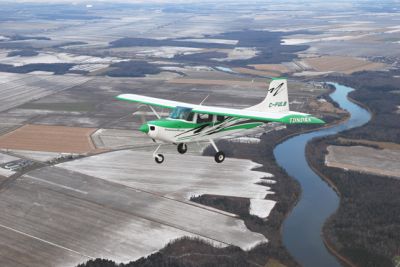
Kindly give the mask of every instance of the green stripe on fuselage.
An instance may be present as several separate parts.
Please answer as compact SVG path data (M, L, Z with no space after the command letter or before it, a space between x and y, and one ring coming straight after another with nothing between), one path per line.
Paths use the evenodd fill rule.
M200 126L207 125L213 125L214 124L212 123L208 122L202 123L195 123L181 120L169 119L162 119L158 120L150 121L147 123L149 124L165 128L176 129L189 129L196 128ZM216 125L220 123L215 123L214 125Z
M226 131L243 129L251 129L259 126L265 123L259 122L253 122L251 123L247 123L239 125L228 127L221 129L221 131Z

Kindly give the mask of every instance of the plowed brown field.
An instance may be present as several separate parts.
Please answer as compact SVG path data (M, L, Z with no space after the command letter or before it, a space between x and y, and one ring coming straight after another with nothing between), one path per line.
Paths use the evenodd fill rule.
M95 148L91 140L90 135L97 129L93 128L67 127L63 126L32 125L26 125L15 130L0 137L0 148L38 151L74 153L83 153L95 150Z
M176 79L169 80L166 82L170 83L183 84L190 84L211 85L229 85L248 86L252 86L265 87L266 86L264 82L252 82L248 81L228 80L218 80L202 79L182 78L178 78Z
M359 71L368 70L376 70L385 68L386 64L373 62L366 60L352 57L338 56L323 56L315 58L308 58L304 59L304 63L305 62L315 70L319 72L333 71L338 72L349 74Z

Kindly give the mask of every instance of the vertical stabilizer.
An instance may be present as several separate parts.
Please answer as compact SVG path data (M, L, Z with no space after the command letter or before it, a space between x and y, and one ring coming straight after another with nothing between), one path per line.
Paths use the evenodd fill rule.
M289 111L288 91L287 86L287 80L283 78L274 78L271 82L268 89L266 98L260 103L247 109L251 110L263 112L285 112Z

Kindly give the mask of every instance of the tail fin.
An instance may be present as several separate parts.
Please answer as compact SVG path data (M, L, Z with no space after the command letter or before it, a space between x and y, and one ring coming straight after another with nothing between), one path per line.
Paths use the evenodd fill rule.
M289 111L288 91L287 88L287 80L283 78L274 78L271 82L268 89L266 98L260 103L247 109L251 110L263 112L269 111L270 112L285 112Z

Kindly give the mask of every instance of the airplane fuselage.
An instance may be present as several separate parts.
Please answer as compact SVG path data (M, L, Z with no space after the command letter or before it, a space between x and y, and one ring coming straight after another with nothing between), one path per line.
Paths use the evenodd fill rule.
M140 128L141 131L147 133L149 137L156 141L167 143L187 143L200 141L214 139L245 130L254 128L264 124L263 122L258 122L246 119L240 119L228 117L221 121L217 121L198 123L189 122L184 120L176 119L169 119L171 118L150 121L145 125Z

